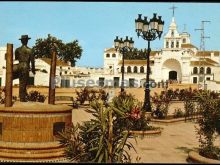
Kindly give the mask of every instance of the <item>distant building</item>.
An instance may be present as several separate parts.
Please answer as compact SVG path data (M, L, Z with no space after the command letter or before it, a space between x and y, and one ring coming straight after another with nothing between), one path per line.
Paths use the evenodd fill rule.
M219 90L220 92L220 51L212 50L214 51L199 51L199 49L190 42L190 34L185 31L185 30L179 34L176 23L175 18L173 17L169 26L168 32L164 35L163 42L163 48L155 51L151 51L150 58L150 63L151 69L150 80L153 82L163 82L168 81L172 83L178 82L179 83L184 83L203 84L203 80L204 78L208 89ZM104 64L103 68L81 67L71 67L70 63L66 63L57 59L56 80L56 86L61 87L79 87L88 86L117 87L121 86L122 55L113 48L108 48L104 50ZM143 87L146 80L146 76L147 68L146 66L147 60L125 60L125 86L130 87ZM37 71L34 78L30 71L30 82L36 86L49 86L50 60L50 59L44 58L40 59L36 59L35 63ZM0 51L0 85L4 87L5 81L5 56L6 48L1 46ZM12 83L19 84L17 80Z

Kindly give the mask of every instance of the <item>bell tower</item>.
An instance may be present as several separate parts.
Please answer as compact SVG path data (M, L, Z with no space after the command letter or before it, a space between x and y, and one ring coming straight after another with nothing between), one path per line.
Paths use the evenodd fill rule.
M164 45L163 49L166 50L179 50L181 49L181 45L184 44L190 44L190 36L186 31L184 27L184 31L181 33L178 32L176 23L174 15L174 12L177 7L173 6L173 7L169 8L173 10L172 13L172 19L170 24L169 27L168 31L164 37Z
M170 49L168 50L175 49L179 49L180 47L181 38L177 30L177 26L175 21L175 17L172 17L172 19L171 23L169 27L169 29L167 33L164 38L164 49Z

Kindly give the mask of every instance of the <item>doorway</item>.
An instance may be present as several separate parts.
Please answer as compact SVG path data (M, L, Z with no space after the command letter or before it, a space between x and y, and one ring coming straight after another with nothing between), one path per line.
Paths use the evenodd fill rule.
M169 74L169 80L177 80L177 72L175 71L170 71Z
M114 77L114 87L119 87L119 77Z
M104 82L105 78L101 77L99 77L99 85L100 87L104 87Z
M134 87L135 79L131 78L129 78L129 87Z

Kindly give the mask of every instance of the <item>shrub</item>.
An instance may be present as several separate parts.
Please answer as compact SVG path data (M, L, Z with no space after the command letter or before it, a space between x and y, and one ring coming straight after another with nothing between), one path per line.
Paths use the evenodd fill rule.
M185 114L184 113L181 109L182 108L177 108L174 110L173 117L176 118L184 117Z
M77 101L75 100L73 100L73 102L72 107L78 109L79 107L79 105Z
M206 158L216 159L220 160L220 149L215 146L214 147L215 134L220 134L219 126L220 122L220 100L218 99L213 99L214 96L208 91L203 91L198 94L198 98L199 108L202 116L203 117L198 119L199 128L197 128L197 131L200 144L199 153L203 156L208 157Z
M5 104L5 88L1 89L0 87L0 104ZM16 96L12 96L12 101L15 101L13 102L17 101L17 97Z
M175 92L171 89L167 90L166 93L167 97L171 99L171 100L176 98L176 92Z
M27 101L36 102L42 102L42 103L46 100L46 96L42 95L40 92L36 91L30 91L27 96Z
M101 89L98 90L90 89L86 87L85 88L80 90L81 91L76 91L77 96L76 100L79 102L80 102L81 105L85 103L85 101L89 101L89 103L95 100L96 100L100 99L106 103L107 103L108 99L108 93L105 92L105 90Z
M163 119L161 118L166 118L168 113L168 110L170 103L172 97L171 96L166 93L168 92L162 91L161 94L159 94L155 93L153 97L151 97L154 109L152 113L152 116L156 118Z
M0 89L0 104L4 104L5 102L5 93L4 89Z
M122 126L121 127L121 129L126 130L140 130L144 131L148 130L153 129L153 128L149 126L149 124L145 116L145 111L141 102L134 98L134 96L130 94L126 94L126 92L123 92L118 95L120 96L115 96L112 100L112 102L114 109L118 111L123 114L123 117L119 116L116 117L120 120L116 120L114 124Z
M195 102L191 100L185 100L184 103L185 115L186 119L187 117L191 117L191 118L197 114L195 104Z
M89 91L88 88L83 88L85 89L82 89L79 91L76 90L77 98L76 97L77 101L79 101L81 105L85 103L84 102L88 100L89 95Z

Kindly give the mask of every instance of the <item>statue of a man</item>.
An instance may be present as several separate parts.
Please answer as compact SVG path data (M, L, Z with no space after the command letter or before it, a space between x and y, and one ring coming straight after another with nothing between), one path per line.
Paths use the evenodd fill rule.
M31 63L31 70L34 75L35 75L35 59L33 54L32 53L32 49L27 46L28 40L32 38L27 37L29 36L27 35L22 35L20 39L18 40L21 40L22 46L16 49L15 52L15 60L18 60L19 62L18 64L14 64L13 69L13 79L15 79L19 78L19 97L21 102L26 102L27 89L26 88L28 84L30 67L30 61Z

